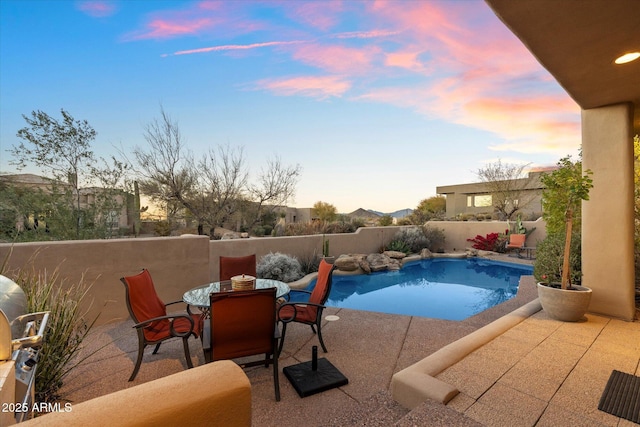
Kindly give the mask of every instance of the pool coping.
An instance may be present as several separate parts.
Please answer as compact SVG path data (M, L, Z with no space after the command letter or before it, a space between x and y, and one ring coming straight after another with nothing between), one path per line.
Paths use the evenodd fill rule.
M429 399L445 404L458 394L459 389L434 377L458 362L474 351L486 344L542 309L538 299L535 299L485 326L444 347L412 365L394 374L391 381L391 391L393 399L408 409L412 409Z

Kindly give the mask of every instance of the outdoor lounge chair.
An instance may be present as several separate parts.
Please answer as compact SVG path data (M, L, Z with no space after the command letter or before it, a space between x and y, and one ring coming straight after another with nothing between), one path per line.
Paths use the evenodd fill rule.
M133 276L124 277L120 279L125 286L127 307L138 335L138 351L137 360L129 381L133 381L139 370L146 345L156 345L153 354L157 353L162 342L172 338L182 338L186 362L189 369L193 367L189 351L188 338L192 336L199 337L202 330L202 315L187 312L167 314L166 307L170 305L184 302L180 300L165 304L157 295L149 270L143 269L141 273Z
M219 281L225 281L230 279L235 276L244 274L256 277L256 254L237 257L230 257L220 256L219 265L220 277Z
M322 313L330 293L332 281L332 276L335 266L328 263L323 259L320 263L317 280L313 291L291 289L290 295L297 293L305 293L309 295L307 301L301 302L288 302L281 304L278 310L278 319L283 322L282 336L280 344L279 352L281 352L285 337L288 323L295 322L303 323L311 326L312 332L316 333L314 326L317 327L317 334L323 350L326 354L327 350L323 340L321 328L322 317Z
M264 354L264 359L239 364L242 368L264 364L267 368L270 362L273 366L274 385L276 402L280 400L280 395L278 365L278 343L279 333L276 320L276 288L268 288L245 291L210 293L211 320L205 321L205 330L203 338L203 347L206 364L213 361L235 359Z
M506 246L507 252L516 251L518 257L521 258L521 252L525 247L526 234L509 234L509 241Z

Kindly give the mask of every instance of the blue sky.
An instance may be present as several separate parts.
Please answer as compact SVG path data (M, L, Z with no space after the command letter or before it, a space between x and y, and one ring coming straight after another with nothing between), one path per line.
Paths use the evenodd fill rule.
M99 134L93 145L98 156L109 157L119 146L126 151L145 144L142 127L160 116L160 105L178 124L190 150L197 155L219 145L243 147L252 175L266 165L266 159L279 156L285 164L301 164L302 174L292 206L311 207L317 200L331 203L344 213L363 207L387 212L416 206L423 199L435 195L436 186L477 181L476 171L488 162L531 163L534 167L551 165L564 155L577 153L580 142L580 109L481 0L442 1L196 1L53 1L1 0L0 5L0 173L16 172L6 150L20 142L15 133L26 124L22 116L38 109L60 119L60 108L90 123Z

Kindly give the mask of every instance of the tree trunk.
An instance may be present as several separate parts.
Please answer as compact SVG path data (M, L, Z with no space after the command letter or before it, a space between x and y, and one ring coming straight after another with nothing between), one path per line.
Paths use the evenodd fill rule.
M568 210L566 216L566 231L564 253L563 252L564 260L563 258L562 276L561 289L567 289L571 286L570 279L570 254L571 246L572 228L573 214L572 210Z

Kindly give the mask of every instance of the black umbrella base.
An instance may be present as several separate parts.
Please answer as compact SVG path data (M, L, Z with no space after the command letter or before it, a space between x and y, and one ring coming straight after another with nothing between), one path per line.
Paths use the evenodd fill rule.
M314 352L314 360L300 363L296 365L288 366L283 368L283 372L295 389L300 397L305 397L348 384L348 379L330 362L324 358L318 359Z

